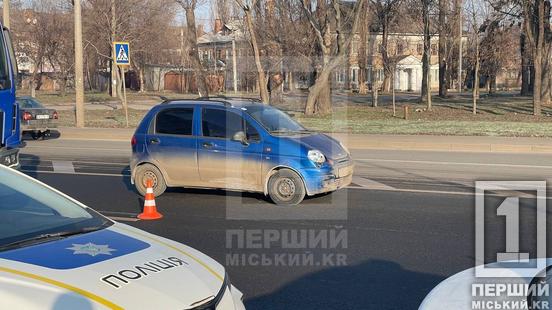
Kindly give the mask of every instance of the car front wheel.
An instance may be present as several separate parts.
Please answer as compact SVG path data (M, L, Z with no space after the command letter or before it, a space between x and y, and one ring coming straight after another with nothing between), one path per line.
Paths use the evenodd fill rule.
M273 174L270 178L268 184L268 191L269 195L275 204L283 206L294 206L300 204L303 200L306 194L306 190L301 178L298 174L291 170L287 169L282 169Z
M147 189L147 181L152 180L153 190L155 197L161 196L166 190L167 186L163 176L159 169L153 165L149 164L144 164L136 167L135 181L135 185L136 189L140 195L145 196Z

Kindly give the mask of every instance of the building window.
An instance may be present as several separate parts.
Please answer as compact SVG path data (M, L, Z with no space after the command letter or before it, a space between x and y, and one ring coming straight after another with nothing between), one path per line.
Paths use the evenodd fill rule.
M417 46L417 54L419 55L423 55L423 45L422 43L418 43Z
M356 68L353 68L351 71L352 75L351 73L351 80L353 83L357 83L358 81L358 70L360 69Z
M367 68L366 71L366 81L369 83L373 82L372 81L372 68Z
M404 52L404 43L400 42L398 42L397 45L397 53L398 55L402 55Z
M437 56L438 52L437 44L431 44L431 55L435 56L436 54Z

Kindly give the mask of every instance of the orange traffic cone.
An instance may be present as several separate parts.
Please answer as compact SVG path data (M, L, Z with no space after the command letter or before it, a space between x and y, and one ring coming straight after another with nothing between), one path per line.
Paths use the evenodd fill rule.
M156 206L155 199L153 191L153 181L149 178L146 183L147 189L146 193L145 198L143 213L137 216L140 220L153 220L160 219L164 216L158 212Z

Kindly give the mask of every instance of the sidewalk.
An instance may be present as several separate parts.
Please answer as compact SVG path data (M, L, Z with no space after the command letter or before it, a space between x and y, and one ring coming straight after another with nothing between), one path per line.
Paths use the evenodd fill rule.
M548 138L530 138L459 136L395 135L374 135L344 134L339 133L331 135L342 141L349 149L382 149L405 150L449 151L456 152L486 152L509 153L547 153L552 154L552 139ZM88 128L83 129L67 127L63 127L59 129L61 135L60 139L94 140L117 141L130 141L135 129Z

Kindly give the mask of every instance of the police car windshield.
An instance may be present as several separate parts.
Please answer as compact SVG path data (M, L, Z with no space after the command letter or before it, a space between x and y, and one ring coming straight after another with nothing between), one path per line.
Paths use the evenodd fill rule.
M259 122L262 126L266 128L269 132L274 133L286 133L309 132L305 128L298 123L285 113L278 109L268 106L257 105L253 106L249 106L246 108L246 112Z
M31 241L35 239L46 243L51 235L52 240L67 236L98 230L111 225L111 221L91 210L83 208L69 199L7 168L0 168L0 251L8 249L5 245L18 245L23 246L32 245Z

